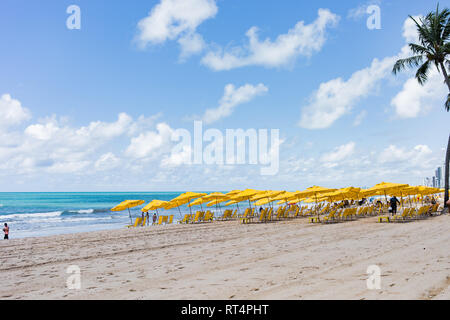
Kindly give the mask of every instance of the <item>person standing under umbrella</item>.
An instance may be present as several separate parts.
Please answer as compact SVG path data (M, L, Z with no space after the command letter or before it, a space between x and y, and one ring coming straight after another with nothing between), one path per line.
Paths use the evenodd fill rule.
M397 212L397 203L400 204L399 200L395 197L397 196L393 196L393 198L392 196L390 200L390 204L392 211L392 215L395 215Z

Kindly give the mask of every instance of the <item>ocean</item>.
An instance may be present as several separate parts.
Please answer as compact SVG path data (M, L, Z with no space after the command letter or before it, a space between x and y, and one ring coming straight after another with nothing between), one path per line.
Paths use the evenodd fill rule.
M125 200L145 200L146 204L154 199L169 201L183 192L164 192L124 193L99 192L95 193L0 193L0 221L2 230L5 222L10 226L10 239L42 236L123 228L130 223L128 211L118 212L111 212L110 209ZM160 214L166 215L174 214L174 221L180 219L180 214L189 213L189 208L185 205L180 207L180 212L177 208L169 210L159 210ZM133 220L141 214L141 209L145 204L139 207L130 209ZM198 210L197 207L192 207L193 211Z

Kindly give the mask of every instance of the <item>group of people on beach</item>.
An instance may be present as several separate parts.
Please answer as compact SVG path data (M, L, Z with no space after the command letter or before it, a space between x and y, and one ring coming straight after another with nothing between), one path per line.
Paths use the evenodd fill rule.
M147 212L145 216L145 220L148 227L149 224L149 212ZM152 218L153 222L153 224L155 224L157 219L157 217L156 213L154 213ZM142 219L144 222L144 213L142 213Z

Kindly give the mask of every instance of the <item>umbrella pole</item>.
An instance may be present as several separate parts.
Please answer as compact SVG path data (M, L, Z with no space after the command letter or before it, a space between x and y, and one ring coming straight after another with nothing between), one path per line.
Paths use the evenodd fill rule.
M188 206L190 211L191 216L192 214L192 210L190 206ZM188 204L190 204L190 198L188 198L189 202L188 200Z
M129 206L128 209L130 220L131 225L132 223L132 221L131 214Z
M179 206L177 207L179 211L180 219L182 219L182 214Z
M317 194L315 194L315 198L316 202L315 205L316 203L315 207L317 208L315 208L317 216L318 218L319 216L319 212L317 206Z

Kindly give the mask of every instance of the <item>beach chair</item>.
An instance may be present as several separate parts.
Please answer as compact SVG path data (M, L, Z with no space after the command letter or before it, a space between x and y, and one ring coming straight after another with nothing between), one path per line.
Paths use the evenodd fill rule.
M184 223L189 223L190 218L190 214L185 214L183 219L180 221L177 222L181 224Z
M259 222L262 223L262 222L266 222L267 214L267 209L263 209L260 214L259 218Z
M231 218L234 219L236 219L238 216L238 211L236 208Z
M158 222L157 225L162 225L164 216L159 216Z
M281 220L282 217L284 213L284 209L283 207L279 207L276 214L275 220Z
M323 217L321 222L326 224L329 223L336 223L339 221L336 218L337 209L332 209L329 213L328 215Z
M273 208L270 208L267 214L267 218L266 221L270 221L272 220Z
M314 217L310 217L309 219L309 223L321 223L321 218L320 216L316 216Z
M294 212L294 218L298 217L300 212L300 209L297 205Z
M353 219L352 218L353 208L346 208L342 213L340 219L341 221L345 221Z
M206 214L203 220L206 221L212 222L213 221L214 213L210 213L212 212L208 210L206 213Z
M247 208L245 211L243 216L241 217L240 218L241 223L246 224L244 223L249 223L250 221L252 210L249 209L251 208Z
M402 222L411 221L411 219L410 212L412 208L404 208L401 215L396 215L391 218L393 219L390 219L390 222Z
M129 225L126 227L130 228L134 228L139 226L139 224L140 226L142 222L142 218L138 217L139 218L136 218L134 225Z
M168 224L172 224L173 223L174 215L170 215L169 218Z
M202 217L202 213L201 211L197 211L194 217L191 222L192 223L196 223L200 222Z

